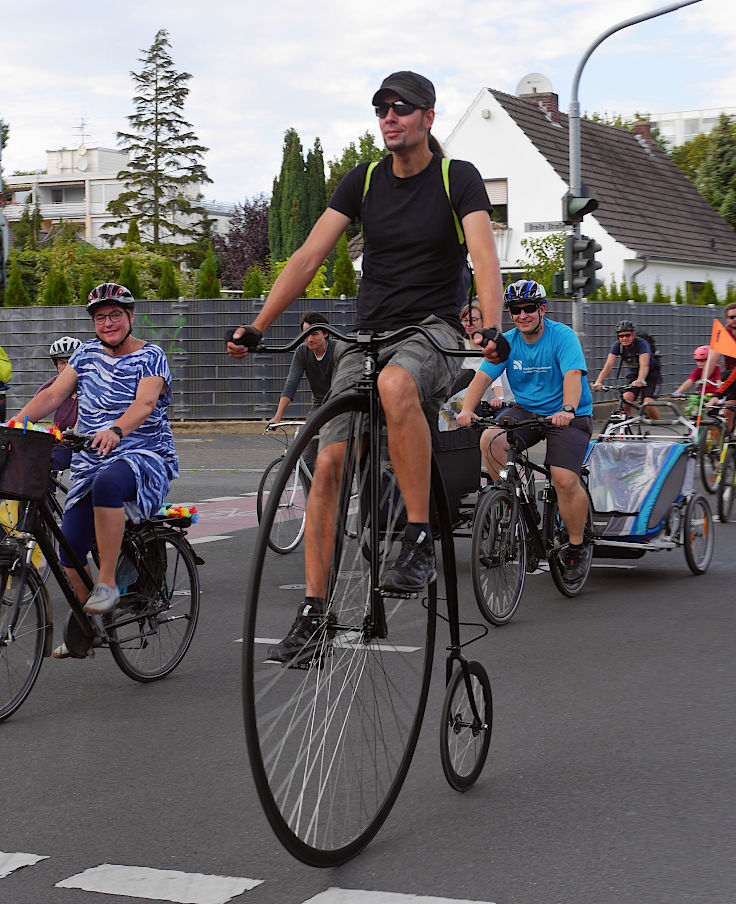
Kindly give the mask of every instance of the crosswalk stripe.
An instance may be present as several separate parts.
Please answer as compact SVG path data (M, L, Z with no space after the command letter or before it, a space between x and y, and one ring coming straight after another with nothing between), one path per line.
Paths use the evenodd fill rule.
M81 889L87 891L146 899L168 901L177 904L225 904L233 898L261 884L263 880L240 877L233 877L110 864L102 864L56 883L56 887Z
M192 538L190 536L188 539L190 545L194 545L222 540L229 539L231 535L212 535L208 536Z
M493 904L493 902L472 901L465 899L453 899L442 897L375 891L367 891L332 887L303 902L303 904Z
M48 855L39 855L26 853L16 852L9 853L0 851L0 879L6 877L16 870L28 866L32 866L44 859L48 859Z

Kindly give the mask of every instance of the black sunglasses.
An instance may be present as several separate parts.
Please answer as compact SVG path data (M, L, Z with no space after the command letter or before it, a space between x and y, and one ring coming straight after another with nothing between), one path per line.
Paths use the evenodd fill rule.
M376 117L384 118L388 115L389 109L393 108L396 115L400 117L409 115L419 109L423 109L418 106L401 100L377 104L375 108Z
M539 305L535 303L527 303L525 304L514 304L509 306L509 313L513 316L518 316L522 313L532 314L539 309Z

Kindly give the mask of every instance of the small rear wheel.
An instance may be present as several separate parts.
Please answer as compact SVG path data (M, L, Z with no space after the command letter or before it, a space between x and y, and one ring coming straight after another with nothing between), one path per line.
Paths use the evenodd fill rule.
M495 488L481 494L474 518L471 549L471 568L474 591L479 609L484 618L496 627L506 624L512 617L518 607L524 586L527 554L526 529L521 512L517 516L513 537L510 528L512 517L512 497L507 489Z
M573 581L566 577L563 556L569 542L568 531L560 515L556 496L547 509L546 537L552 542L548 557L550 572L556 587L564 595L568 597L574 597L581 591L588 577L592 563L593 551L592 539L593 535L591 506L589 500L585 533L586 543L585 560L583 573L577 580Z
M297 467L292 470L280 495L278 509L272 524L268 540L269 547L276 553L285 554L296 548L302 539L304 532L306 516L306 502L311 482L300 458ZM271 462L264 471L257 492L256 505L258 522L261 523L269 496L275 486L284 463L284 456Z
M469 789L479 777L486 760L491 739L493 711L490 681L483 666L478 661L469 661L468 665L468 679L467 684L462 668L456 669L447 688L442 708L440 731L440 751L443 770L448 782L455 790L463 792ZM478 716L474 716L471 695Z
M689 567L694 574L701 574L706 571L711 561L714 549L714 529L712 513L707 498L701 494L694 494L690 499L686 507L683 528L683 541L686 560Z
M134 563L135 573L128 592L122 595L118 606L114 611L114 618L107 627L113 658L124 673L134 680L149 682L166 676L176 668L189 648L197 623L200 601L200 588L196 559L183 534L161 525L148 528L140 550L129 540L124 541L121 558Z
M736 493L736 453L732 447L728 453L721 472L718 489L718 512L720 521L725 523L729 521L734 502L734 497Z

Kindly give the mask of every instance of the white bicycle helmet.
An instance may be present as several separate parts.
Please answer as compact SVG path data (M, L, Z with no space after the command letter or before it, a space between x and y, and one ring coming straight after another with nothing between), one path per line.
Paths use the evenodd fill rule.
M53 359L62 358L69 359L74 352L82 346L82 341L74 337L67 336L63 336L53 341L49 349L49 356Z

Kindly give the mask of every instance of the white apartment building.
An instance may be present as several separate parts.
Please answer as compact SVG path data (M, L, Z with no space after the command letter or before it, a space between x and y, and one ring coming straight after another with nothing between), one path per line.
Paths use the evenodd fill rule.
M649 116L650 125L658 129L662 138L670 148L679 146L701 134L709 134L717 124L721 114L725 114L733 121L736 117L736 107L657 113Z

